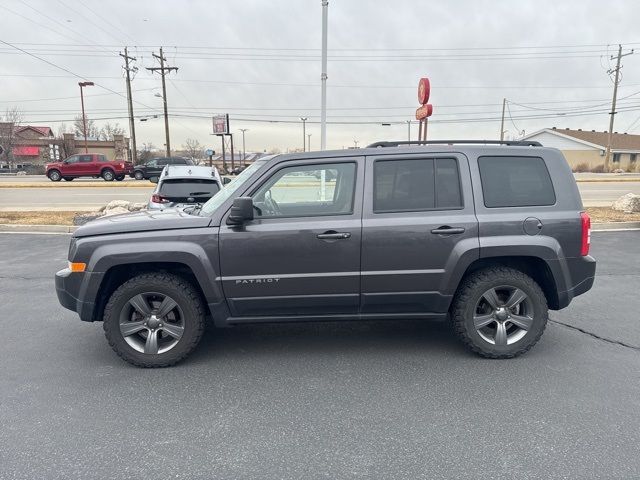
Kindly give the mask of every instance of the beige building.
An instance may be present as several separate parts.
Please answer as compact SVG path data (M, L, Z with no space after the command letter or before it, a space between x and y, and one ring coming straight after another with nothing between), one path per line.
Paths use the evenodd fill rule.
M589 130L558 129L554 127L550 129L544 129L525 136L523 140L539 141L544 146L557 148L562 151L567 160L573 169L580 169L590 170L604 165L606 147L608 140L608 132ZM613 133L612 140L611 169L621 169L631 171L636 171L640 164L640 135Z
M3 147L4 152L0 157L0 173L3 169L18 168L25 166L43 168L44 164L65 158L73 154L84 152L84 139L76 139L72 133L64 134L63 139L56 138L49 126L33 126L29 125L17 126L10 123L0 123L0 143ZM115 135L113 140L103 140L87 139L87 148L90 153L100 153L106 155L109 160L129 160L129 139L121 135Z

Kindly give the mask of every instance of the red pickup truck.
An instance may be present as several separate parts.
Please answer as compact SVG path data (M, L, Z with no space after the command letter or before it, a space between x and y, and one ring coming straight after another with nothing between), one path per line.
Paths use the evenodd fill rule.
M73 155L60 162L52 163L46 165L46 175L52 181L59 181L63 179L67 181L71 181L75 178L82 177L92 177L97 178L101 177L106 181L110 181L115 180L120 181L133 171L133 163L125 161L109 161L106 156L102 154L89 153Z

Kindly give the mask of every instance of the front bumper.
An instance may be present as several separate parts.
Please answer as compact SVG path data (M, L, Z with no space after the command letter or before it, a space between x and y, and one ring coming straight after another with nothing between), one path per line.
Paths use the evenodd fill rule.
M92 272L74 273L67 268L57 272L55 275L56 294L61 305L66 308L77 313L83 321L91 322L97 320L95 317L95 303L96 297L95 292L100 284L104 274Z

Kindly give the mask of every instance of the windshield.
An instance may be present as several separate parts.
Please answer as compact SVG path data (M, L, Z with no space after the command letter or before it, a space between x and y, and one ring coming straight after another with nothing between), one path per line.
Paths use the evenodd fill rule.
M255 162L244 170L221 190L218 194L214 196L204 204L200 212L200 215L205 216L211 215L216 209L236 192L252 174L266 163L272 157L268 156Z
M172 198L177 197L181 198L192 197L204 197L209 198L216 194L221 189L215 180L201 179L165 179L160 186L159 192L163 197Z

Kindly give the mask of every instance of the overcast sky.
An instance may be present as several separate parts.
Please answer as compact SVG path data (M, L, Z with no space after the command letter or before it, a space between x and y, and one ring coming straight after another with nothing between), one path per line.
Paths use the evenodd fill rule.
M219 150L219 140L211 135L211 115L229 112L234 133L246 127L247 151L302 147L301 116L308 117L307 133L311 133L311 149L319 149L321 13L321 0L132 1L110 0L3 0L0 9L3 20L0 39L41 58L34 57L1 43L0 108L19 106L27 123L57 127L63 119L70 122L80 110L78 79L73 73L98 85L86 89L86 107L89 118L108 118L128 129L122 58L117 55L126 45L137 59L138 72L133 83L135 116L160 115L145 122L135 120L139 147L148 141L161 148L165 140L159 77L144 68L158 65L150 53L162 45L169 64L180 69L166 77L172 146L177 149L188 137ZM417 109L417 81L422 75L431 78L434 113L429 126L429 138L496 138L499 134L502 97L510 102L505 128L509 138L551 126L607 130L612 84L607 72L619 41L628 49L640 47L640 3L636 0L493 1L331 0L329 6L328 120L328 128L327 147L340 148L386 139L407 139L407 121ZM640 53L624 57L615 130L640 133Z

